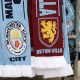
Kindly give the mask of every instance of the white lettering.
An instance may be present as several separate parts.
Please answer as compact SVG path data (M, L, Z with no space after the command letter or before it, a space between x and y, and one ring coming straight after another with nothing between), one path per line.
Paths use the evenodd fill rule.
M39 9L40 13L39 16L43 16L47 15L56 14L58 12L55 10L45 9L44 5L45 6L50 6L51 5L55 6L56 4L56 2L44 2L43 0L39 0Z

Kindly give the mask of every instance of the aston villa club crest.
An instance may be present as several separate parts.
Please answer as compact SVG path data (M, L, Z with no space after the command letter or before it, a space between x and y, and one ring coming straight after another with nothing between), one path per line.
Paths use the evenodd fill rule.
M24 52L26 48L26 32L24 27L21 23L16 21L17 22L11 22L7 25L6 30L6 44L8 49L12 54L17 55L21 55L23 52L24 54Z
M47 47L51 47L57 42L59 33L58 23L58 19L56 18L50 18L52 19L48 18L43 18L45 19L39 19L39 26L38 30L40 42Z

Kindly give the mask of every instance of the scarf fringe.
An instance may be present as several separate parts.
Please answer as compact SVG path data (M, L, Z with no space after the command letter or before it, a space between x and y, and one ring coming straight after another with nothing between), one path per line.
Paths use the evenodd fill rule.
M35 72L36 70L36 75L43 75L43 78L53 78L60 77L64 77L68 76L73 75L73 71L70 64L67 64L67 66L61 68L57 68L56 70L56 68L52 69L36 69Z
M53 57L36 57L32 59L33 61L32 62L32 66L33 64L34 68L39 69L44 69L49 68L47 69L51 68L49 69L54 68L58 68L66 66L67 64L65 60L64 56L53 56L55 57L51 56Z
M62 68L58 69L52 71L53 70L47 70L49 71L45 72L44 78L48 78L59 77L64 77L68 76L73 75L73 71L70 64L68 64L68 65ZM52 72L54 71L54 73Z
M35 66L35 56L31 56L31 66L34 70Z
M17 65L13 66L11 65L7 65L4 67L3 76L1 77L34 77L36 75L34 75L32 70L30 66L26 65Z

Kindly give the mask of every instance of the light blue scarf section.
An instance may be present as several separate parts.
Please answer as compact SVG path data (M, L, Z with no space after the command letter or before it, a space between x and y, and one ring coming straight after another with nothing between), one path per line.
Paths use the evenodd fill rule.
M1 40L1 29L0 32L0 65L4 65L3 56L1 48L2 49L1 43L2 45Z
M64 56L65 58L67 63L70 64L70 58L69 49L68 40L68 36L66 24L66 15L65 10L66 12L65 8L66 6L65 2L66 4L65 0L63 0L63 28L64 40Z
M0 11L1 11L0 14L0 32L1 30L0 34L1 38L0 36L1 40L0 38L1 41L0 52L2 55L0 55L0 60L3 60L1 58L3 54L4 64L7 65L30 65L31 63L31 53L30 40L29 27L28 23L27 8L27 0L0 0L0 8L1 6ZM2 46L2 51L1 49ZM1 65L1 61L0 62Z

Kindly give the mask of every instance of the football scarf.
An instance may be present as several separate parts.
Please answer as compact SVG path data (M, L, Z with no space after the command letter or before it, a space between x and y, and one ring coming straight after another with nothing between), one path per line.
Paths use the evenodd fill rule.
M33 62L35 63L33 63L35 66L35 68L56 68L61 67L66 65L66 62L63 55L63 50L64 52L63 45L63 41L62 26L62 7L61 7L62 5L61 0L56 0L58 1L52 0L54 1L50 0L48 1L38 0L31 0L30 4L31 3L32 3L31 6L32 6L31 9L31 17L33 18L29 18L32 20L30 22L32 23L29 23L33 25L29 27L31 27L31 40L33 43L33 49L32 56L35 56L35 59L32 60L34 60Z
M67 64L65 67L63 66L63 67L61 67L59 66L57 68L54 63L52 63L55 66L55 68L53 67L52 68L47 67L47 70L46 67L43 69L41 68L42 66L41 67L37 67L37 68L35 67L35 73L36 73L36 75L43 75L44 76L44 78L52 78L52 77L63 77L64 76L72 75L73 74L73 71L72 71L71 65L70 65L70 55L69 55L68 36L67 36L66 18L64 13L65 13L65 1L63 3L64 3L64 7L63 7L63 10L64 12L63 12L64 22L63 22L64 24L63 23L64 45L67 45L64 47L64 54ZM39 63L39 66L41 65L45 65L44 59L43 61L40 60L40 61L38 62ZM58 56L53 57L54 58L54 62L55 62L55 60L57 60L57 58L59 58ZM47 57L47 62L48 62L48 59L53 58L49 56L49 57ZM42 56L39 58L39 57L37 57L37 60L41 58L42 59ZM33 62L35 63L34 65L36 65L35 61L32 61L32 64L33 64ZM31 30L31 33L33 33L33 29ZM44 62L44 64L41 64L41 62ZM33 37L33 35L30 36ZM36 2L32 3L33 4ZM30 26L31 27L34 25ZM32 39L31 41L33 41ZM44 56L43 58L45 58ZM48 63L48 65L50 64ZM66 51L68 51L66 52ZM53 62L51 61L51 62ZM31 6L31 5L30 5ZM30 9L29 9L30 10ZM31 12L31 11L30 11ZM32 11L33 12L33 11ZM33 14L33 13L32 13ZM31 19L31 18L30 19ZM31 24L31 23L30 23ZM65 32L66 32L66 33ZM67 42L66 42L67 41ZM33 54L33 53L32 53ZM50 58L49 57L50 57ZM57 63L58 64L58 63Z
M0 39L1 41L2 51L1 50L0 52L2 52L4 61L5 66L4 67L3 77L19 77L23 76L28 77L32 77L33 75L31 68L31 53L30 40L29 27L28 23L27 8L27 0L0 0L1 9L0 12L1 10L0 16L3 16L0 19L0 25L1 23L0 28L1 32L0 36L1 34L1 39Z

